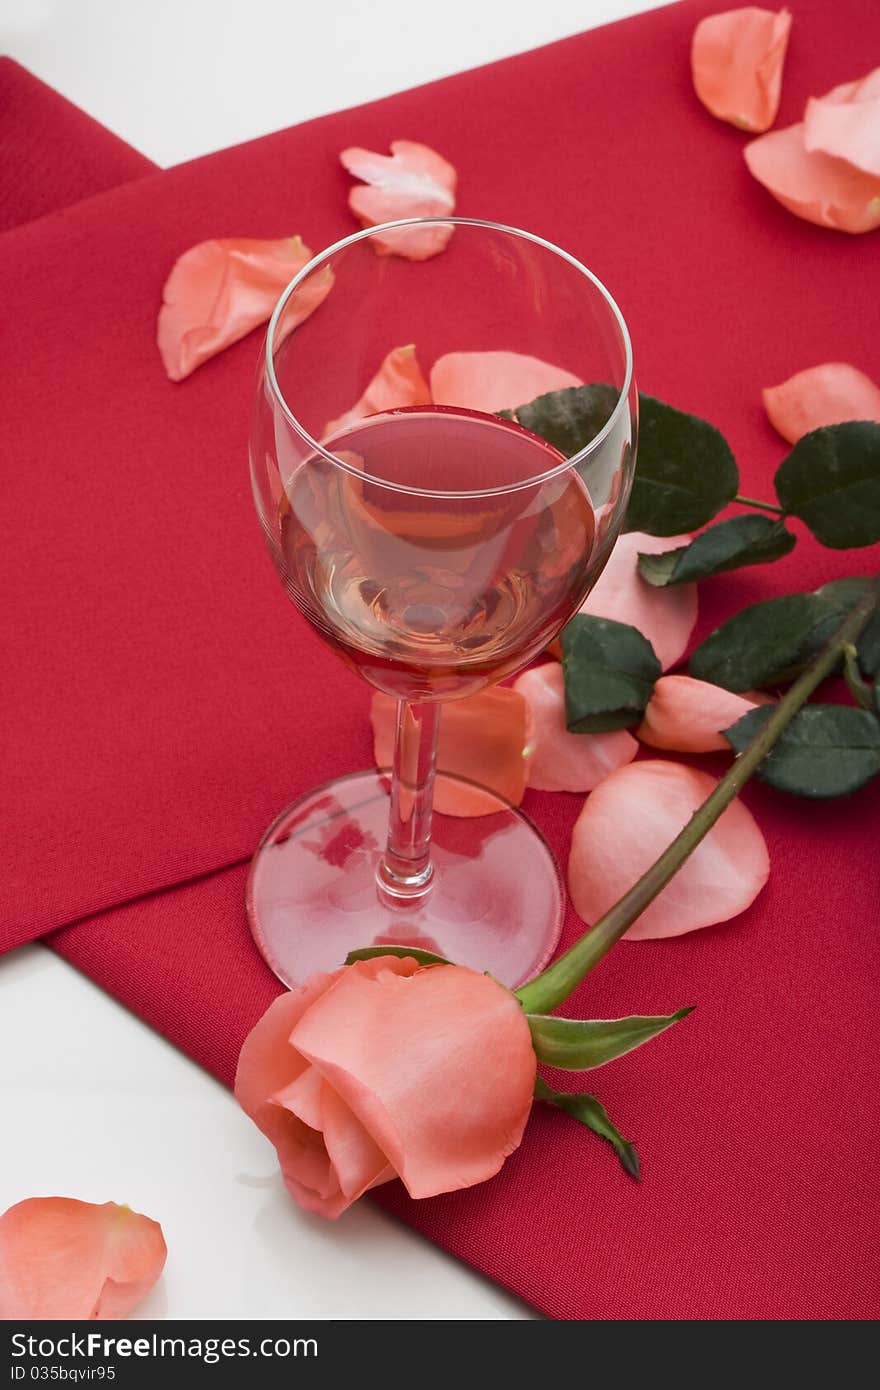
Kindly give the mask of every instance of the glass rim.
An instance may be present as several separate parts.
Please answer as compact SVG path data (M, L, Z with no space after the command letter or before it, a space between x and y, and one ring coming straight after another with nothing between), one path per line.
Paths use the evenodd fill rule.
M264 349L266 372L271 392L290 425L311 450L355 478L399 493L436 498L462 499L506 494L542 485L573 468L578 468L598 449L613 430L625 406L633 382L633 356L630 334L621 310L604 284L583 263L560 247L534 233L489 220L454 216L402 219L365 228L342 238L311 258L293 278L280 295L269 322ZM575 454L529 478L489 488L457 490L429 489L394 483L375 476L347 462L314 438L290 407L278 383L274 365L273 344L280 317L291 295L308 276L338 253L363 240L401 228L416 226L449 225L470 226L498 232L530 242L558 256L586 278L599 293L620 331L625 357L624 380L609 418L597 435Z

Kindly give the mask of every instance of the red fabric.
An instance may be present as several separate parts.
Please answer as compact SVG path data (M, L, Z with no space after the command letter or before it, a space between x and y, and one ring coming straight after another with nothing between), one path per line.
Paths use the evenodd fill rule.
M62 208L75 201L117 185L155 168L151 162L10 58L0 56L0 232Z
M867 292L876 258L876 239L842 237L795 221L750 180L741 158L742 136L703 113L690 87L688 52L693 23L715 5L679 5L135 182L5 236L0 271L7 358L21 365L0 382L8 438L6 496L16 525L7 529L2 617L17 679L3 684L15 767L1 815L8 867L1 890L7 945L89 912L97 915L55 933L50 943L228 1083L242 1037L278 988L250 944L243 912L243 866L103 912L99 909L247 856L268 818L300 789L369 760L368 696L289 610L251 518L243 454L256 338L245 341L177 388L164 381L152 341L161 281L178 252L207 235L301 233L316 247L350 228L336 152L352 141L379 149L401 135L433 144L460 169L459 211L524 224L571 248L615 288L632 327L642 386L716 421L735 445L747 493L764 496L784 447L764 421L759 388L816 361L844 359L880 376ZM644 1159L645 1182L637 1189L595 1138L559 1114L537 1112L523 1146L495 1181L467 1193L416 1204L394 1190L379 1196L405 1220L555 1316L626 1318L866 1318L876 1316L878 1206L864 1167L878 1136L872 983L877 953L877 788L830 807L792 801L755 786L746 795L768 837L774 867L767 890L736 922L673 941L621 945L571 1004L598 1017L698 1004L697 1013L657 1042L590 1079ZM797 118L806 96L862 72L880 19L856 0L802 0L787 68L781 123ZM870 555L836 556L805 540L787 561L703 586L701 633L751 599L870 567ZM527 805L563 858L578 798L530 794Z

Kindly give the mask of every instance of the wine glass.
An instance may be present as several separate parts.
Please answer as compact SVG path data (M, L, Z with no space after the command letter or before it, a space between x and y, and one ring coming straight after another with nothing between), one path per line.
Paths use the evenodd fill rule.
M314 258L283 293L268 327L250 443L251 472L257 510L272 557L290 598L319 635L375 689L398 701L393 767L352 773L309 792L281 813L266 833L252 862L246 904L253 936L270 966L287 985L340 965L350 949L391 943L430 950L516 986L544 968L558 940L564 909L564 885L546 841L520 810L484 794L481 815L463 818L431 811L437 742L443 703L480 692L537 658L579 607L606 562L623 520L634 467L637 402L628 329L614 301L596 277L571 256L534 234L482 221L449 217L387 224L349 236ZM552 443L499 412L527 404L548 383L601 383L603 408L588 439L558 428ZM374 391L365 419L345 419L390 352L396 350L409 390ZM419 263L393 252L429 228L448 243L441 252ZM431 398L415 376L415 361L431 379Z

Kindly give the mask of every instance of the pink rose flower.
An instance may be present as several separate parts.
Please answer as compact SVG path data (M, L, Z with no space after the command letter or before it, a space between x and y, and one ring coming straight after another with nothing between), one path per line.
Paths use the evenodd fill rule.
M275 1146L287 1189L304 1208L334 1219L369 1189L399 1176L412 1197L420 1198L473 1185L492 1177L520 1143L533 1098L536 1060L526 1017L513 994L489 977L456 965L423 967L412 959L388 956L357 962L330 975L314 975L301 987L276 999L245 1040L239 1059L234 1092L243 1109Z

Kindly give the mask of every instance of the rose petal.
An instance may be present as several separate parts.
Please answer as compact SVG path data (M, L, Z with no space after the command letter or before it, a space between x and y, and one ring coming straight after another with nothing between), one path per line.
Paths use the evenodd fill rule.
M393 349L385 358L361 397L351 409L325 426L324 435L325 439L368 416L397 408L431 404L430 392L417 360L414 344Z
M237 1100L247 1114L274 1145L286 1186L300 1206L334 1220L365 1191L395 1176L386 1159L355 1115L341 1113L326 1092L320 1074L289 1043L294 1026L316 1000L332 990L346 972L345 968L331 974L315 974L301 986L278 997L247 1036L240 1053L234 1087ZM415 960L382 958L361 963L367 977L390 968L404 976L421 968ZM315 1124L304 1123L302 1114ZM323 1134L317 1132L319 1121Z
M862 372L849 364L831 362L801 371L778 386L764 389L762 395L767 414L772 425L789 442L794 444L805 434L821 427L853 420L880 421L880 389Z
M305 1069L305 1063L291 1063L284 1046L295 1024L312 1002L340 976L341 970L331 975L313 974L305 984L279 996L268 1009L248 1036L240 1052L234 1085L235 1096L241 1107L279 1150L291 1128L286 1113L274 1101L274 1097L293 1084Z
M353 1202L367 1190L393 1178L395 1174L386 1157L367 1130L329 1084L323 1082L321 1090L321 1130L331 1164L342 1192L349 1202ZM315 1067L309 1070L317 1075Z
M312 257L309 249L298 236L278 240L228 239L206 241L191 248L177 260L165 284L158 322L158 347L169 378L180 381L208 359L237 341L270 318L281 292ZM306 319L323 300L332 286L332 275L327 271L310 276L290 303L284 320L287 332Z
M804 124L800 123L762 136L745 146L744 156L751 174L787 209L803 219L818 225L854 234L868 232L880 226L880 178L867 174L844 161L817 151L808 152L804 145Z
M808 152L818 151L843 160L866 173L880 178L880 67L859 81L841 85L821 98L809 98L804 119L804 145Z
M460 817L480 816L497 812L503 805L518 805L524 794L527 772L524 754L527 738L526 705L521 695L509 688L497 687L442 705L434 802L438 813ZM373 695L371 713L374 741L374 757L378 768L389 768L393 761L398 702L379 691Z
M305 1067L293 1081L272 1095L272 1102L284 1108L297 1117L308 1127L317 1130L321 1128L321 1094L324 1084L319 1074L312 1067Z
M437 359L430 373L431 397L436 404L454 406L491 414L529 403L540 395L553 391L582 385L582 380L566 370L525 354L505 351L450 352Z
M454 211L457 174L453 166L426 145L404 140L391 141L391 157L357 147L349 147L341 152L340 160L347 171L365 182L352 188L349 195L349 207L364 227L407 218L451 215ZM372 239L377 255L394 254L418 261L430 258L444 249L452 234L453 226L440 226L402 229Z
M284 1095L310 1067L287 1045L292 1028L311 1003L341 975L341 970L333 975L314 975L302 986L280 996L272 1004L247 1037L240 1053L234 1087L236 1098L244 1110L275 1147L285 1184L299 1204L307 1209L329 1217L338 1216L350 1203L339 1187L326 1154L314 1141L313 1130L284 1105Z
M765 131L774 123L779 107L783 68L792 20L790 12L785 9L777 13L753 6L708 16L697 24L692 39L691 64L694 87L701 102L714 115L748 131Z
M688 544L693 537L686 535L663 538L637 532L629 532L619 537L597 582L581 607L580 612L607 618L636 627L651 643L664 670L675 664L685 651L696 621L698 604L696 583L655 588L642 579L638 571L638 553L659 554Z
M528 1024L514 996L489 977L458 966L433 967L404 976L394 958L384 958L381 969L368 973L359 961L305 1013L291 1034L291 1044L310 1060L388 1156L412 1197L420 1198L467 1187L491 1177L520 1142L531 1105L536 1066Z
M814 100L840 105L847 105L872 100L880 96L880 68L875 68L863 77L855 80L837 85L822 97Z
M656 748L698 753L720 750L731 752L731 747L720 731L731 726L758 704L772 703L772 698L758 691L740 695L685 675L662 676L656 683L643 720L637 731L637 736L643 742Z
M588 798L573 830L568 869L569 890L575 910L587 923L594 923L630 888L668 846L715 787L716 780L688 766L660 760L637 761L610 774ZM678 935L731 918L746 909L761 890L769 874L769 857L763 836L747 807L735 800L673 878L625 935L632 940Z
M160 1276L167 1254L160 1224L113 1201L98 1205L67 1198L31 1198L9 1208L0 1219L0 1318L8 1320L87 1320L123 1318L140 1302Z
M283 1173L286 1186L301 1206L334 1220L365 1191L376 1184L382 1174L386 1181L394 1176L386 1159L354 1115L343 1107L343 1113L337 1115L334 1106L334 1096L319 1072L307 1064L297 1080L272 1099L304 1121L300 1136L301 1146L294 1153L295 1176L291 1182L289 1172ZM333 1142L332 1150L325 1127L328 1121ZM289 1056L296 1056L288 1045Z
M611 772L634 758L639 744L624 730L601 734L572 734L567 731L565 715L564 678L561 665L551 661L522 673L512 688L525 698L529 714L527 765L528 785L537 790L579 792L590 791Z

